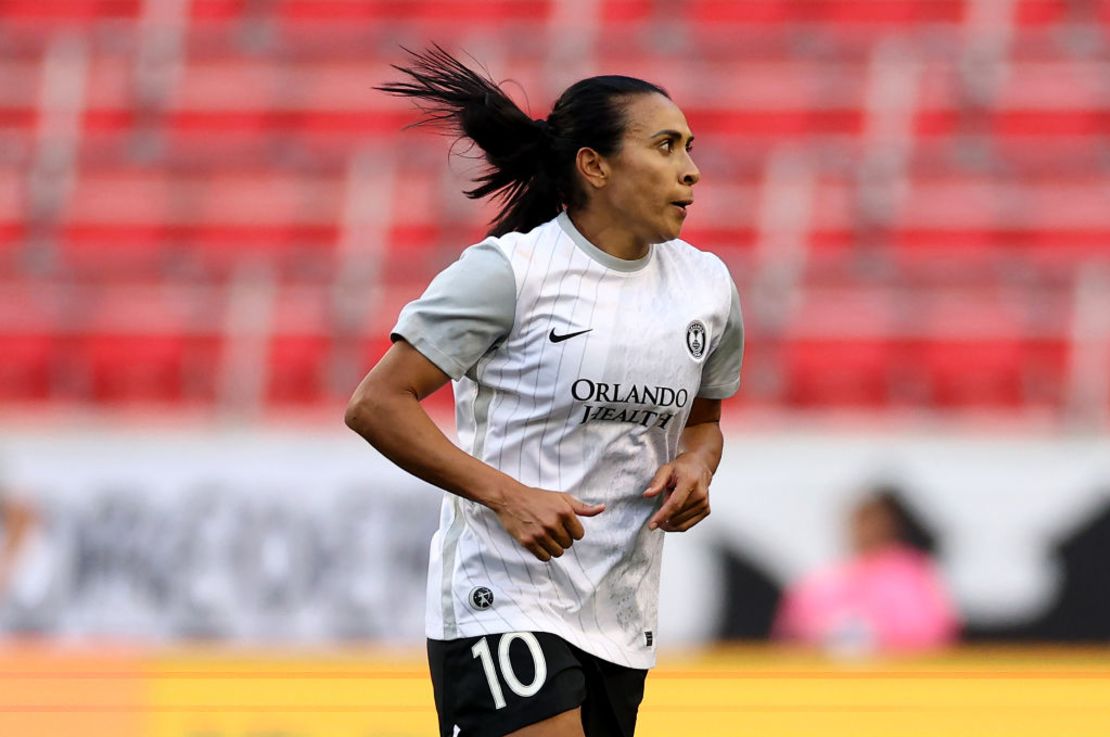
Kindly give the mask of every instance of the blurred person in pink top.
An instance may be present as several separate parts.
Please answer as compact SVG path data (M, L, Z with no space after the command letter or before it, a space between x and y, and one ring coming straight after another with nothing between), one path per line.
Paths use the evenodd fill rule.
M852 510L849 529L852 557L804 577L786 591L777 613L772 635L778 639L821 647L835 654L858 655L876 652L917 651L949 645L956 639L959 628L957 617L931 554L931 542L926 533L917 526L893 486L879 486Z

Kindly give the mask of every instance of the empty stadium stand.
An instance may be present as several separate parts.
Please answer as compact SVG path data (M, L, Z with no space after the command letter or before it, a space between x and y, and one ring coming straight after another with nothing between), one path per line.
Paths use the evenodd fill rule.
M460 195L475 164L426 130L401 130L417 118L405 103L372 91L410 48L438 42L481 59L536 116L576 77L604 71L634 74L660 82L688 113L704 178L684 237L726 259L741 289L748 333L747 375L736 408L812 411L1080 414L1093 411L1075 398L1110 395L1110 363L1096 370L1110 336L1110 237L1110 0L516 0L424 2L413 0L0 0L0 401L6 406L191 406L219 410L248 396L266 408L326 407L345 401L358 377L384 349L396 310L466 246L480 238L492 211ZM254 368L256 384L237 389Z

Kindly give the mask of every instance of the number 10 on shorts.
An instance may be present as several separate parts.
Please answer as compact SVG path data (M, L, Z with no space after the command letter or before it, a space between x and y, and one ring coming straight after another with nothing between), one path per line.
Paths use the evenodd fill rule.
M519 697L531 697L539 691L546 680L547 668L545 657L537 638L530 632L514 632L501 635L498 647L498 662L500 666L501 676L510 690ZM480 659L496 709L503 709L507 704L500 684L487 637L482 637L472 648L473 657ZM510 658L509 650L512 642L517 639L523 641L530 652L534 665L534 674L531 684L523 684L515 674Z

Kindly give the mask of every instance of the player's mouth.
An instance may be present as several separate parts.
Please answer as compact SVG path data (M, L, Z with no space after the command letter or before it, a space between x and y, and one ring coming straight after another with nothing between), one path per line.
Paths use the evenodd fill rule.
M677 208L682 217L686 216L688 207L693 204L693 199L686 199L684 200L677 200L670 203L673 206Z

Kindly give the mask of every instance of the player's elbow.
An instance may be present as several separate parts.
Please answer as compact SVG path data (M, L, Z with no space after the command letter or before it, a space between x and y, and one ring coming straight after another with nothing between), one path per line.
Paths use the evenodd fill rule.
M363 381L347 405L344 418L346 426L374 445L375 438L392 423L397 410L393 395L371 377Z
M362 406L353 398L348 404L345 411L344 421L347 427L357 433L361 434L360 429L363 425L365 416Z
M346 408L344 419L346 426L366 439L370 441L374 430L374 417L380 413L375 410L374 392L365 391L365 387L361 387L351 399Z

